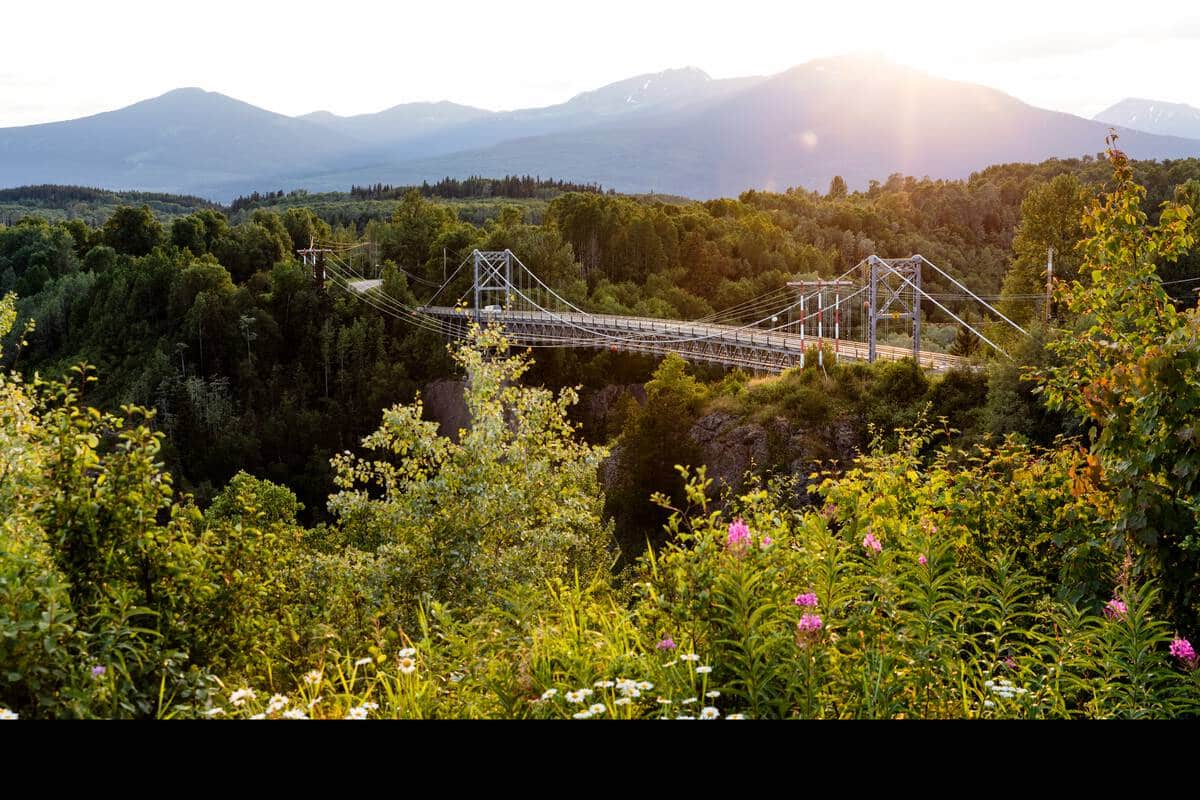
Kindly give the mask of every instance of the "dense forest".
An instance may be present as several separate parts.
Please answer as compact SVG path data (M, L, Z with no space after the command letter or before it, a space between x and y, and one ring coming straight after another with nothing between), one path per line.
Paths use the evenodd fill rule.
M625 197L558 183L535 221L521 204L502 202L478 225L418 187L403 192L386 218L347 218L298 194L253 196L234 214L200 204L182 216L125 204L102 222L30 216L0 228L0 292L16 294L4 307L6 533L0 601L6 611L0 705L24 716L691 716L974 716L1170 716L1198 711L1196 568L1200 560L1190 399L1196 394L1195 213L1200 204L1200 161L1130 164L1115 149L1109 158L994 166L960 182L895 176L853 194L836 178L825 195L796 189L700 203ZM445 341L313 280L295 255L312 241L373 244L357 268L382 278L390 296L418 304L474 249L507 249L577 304L598 312L693 319L736 306L799 277L837 275L868 255L925 254L1035 329L1029 339L1006 339L1015 360L993 359L950 334L942 344L975 358L977 367L930 377L912 363L814 366L769 380L618 353L562 350L513 355L497 330L449 353ZM417 394L456 378L470 426L444 438ZM762 439L753 456L730 471L727 436ZM1049 247L1060 287L1049 310L1041 287ZM388 186L340 202L381 202ZM470 284L463 276L442 287L453 298ZM950 285L926 282L956 308ZM71 610L34 624L46 606Z

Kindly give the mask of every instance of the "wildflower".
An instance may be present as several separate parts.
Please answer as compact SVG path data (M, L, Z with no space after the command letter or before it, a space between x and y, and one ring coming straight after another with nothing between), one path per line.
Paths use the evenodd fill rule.
M377 710L379 707L378 703L368 701L362 704L361 707L366 709L369 711Z
M404 656L399 659L398 666L400 672L407 675L413 673L416 668L416 663L411 656Z
M19 719L19 715L7 708L0 708L0 720L15 720Z
M416 654L416 649L409 647L403 649L399 651L398 656L400 658L413 658Z
M728 720L744 720L745 718L744 714L738 713L733 713L735 714L730 714L725 717Z
M1128 610L1126 604L1119 599L1113 598L1107 602L1103 610L1104 616L1111 620L1120 620L1126 617Z
M307 707L310 710L316 706L323 698L323 697L319 695L308 702Z
M573 719L589 719L594 715L589 711L584 711L573 714Z
M695 672L698 674L708 674L712 672L712 666L703 665L695 668Z
M319 684L323 678L322 672L319 670L313 670L306 673L303 677L304 684L312 685Z
M555 697L558 693L558 688L550 688L543 692L539 699L542 701L547 701Z
M720 714L717 708L711 706L707 706L702 709L700 713L700 719L716 719L720 717Z
M1193 669L1200 665L1200 658L1198 658L1195 650L1192 645L1187 639L1181 638L1174 639L1169 648L1170 654L1180 660Z
M1007 656L1004 660L1003 664L1011 670L1017 669L1017 663L1012 656Z
M761 541L760 548L765 549L769 547L773 544L773 539L768 535L764 535Z
M666 663L663 665L665 668L669 668L675 666L678 662L677 660L673 660L673 661Z
M266 714L262 713L251 715L250 720L260 720L265 719Z
M368 714L367 709L361 706L350 708L345 718L347 720L363 720L368 718Z
M235 691L230 697L230 702L235 706L241 706L248 700L253 700L256 696L254 690L247 688L243 688Z
M984 700L983 704L985 708L993 708L995 707L995 703L993 701L989 700Z
M91 675L94 677L99 677L104 675L107 671L105 666L97 665L91 668Z
M866 549L875 553L879 553L882 549L882 545L872 532L868 532L862 541L862 546Z
M364 666L373 663L373 659L370 657L363 657L358 659L354 663L354 667Z
M726 546L728 551L741 555L745 550L748 545L750 538L749 529L741 518L736 518L729 526Z
M669 699L661 697L658 697L657 700L658 703L664 705L669 705L673 704L673 701Z
M680 656L680 660L692 662L697 661L701 658L698 654L690 653L688 654L684 654Z
M678 716L674 719L681 720L693 720L697 718L694 716L680 715L682 716Z
M713 690L706 693L704 697L711 699L715 699L720 696L720 692L716 690Z
M596 688L611 688L619 684L615 684L614 681L608 680L603 680L601 681L597 681L592 685Z
M795 605L803 607L816 607L818 604L818 599L815 593L810 592L797 595L793 601Z
M692 697L680 701L681 705L686 705L691 704L697 702L698 698L696 697Z
M590 706L588 710L590 712L594 715L604 714L607 710L606 705L598 703Z
M628 697L617 698L614 702L614 704L619 706L628 705L632 703L632 699Z
M300 709L290 709L283 712L282 717L285 719L308 719L307 713Z
M288 704L289 700L285 695L275 694L271 698L266 709L266 714L272 714L285 708Z
M585 690L579 690L567 692L565 696L568 702L577 704L583 702L586 696L583 692Z
M616 687L624 696L637 696L632 693L637 692L637 683L634 681L626 679L622 679L616 683Z
M205 710L205 715L210 718L227 714L226 713L224 708L218 707L213 707Z
M649 691L654 688L654 684L648 681L641 681L636 684L636 689L643 691Z
M927 557L923 554L919 554L918 562L921 566L925 566L927 563Z
M810 633L820 630L823 626L823 622L820 616L815 614L803 614L797 624L798 630L803 633Z
M582 697L591 697L594 693L592 689L586 688L581 688L579 691Z
M665 637L656 644L656 650L665 651L673 650L676 648L676 644L671 637Z

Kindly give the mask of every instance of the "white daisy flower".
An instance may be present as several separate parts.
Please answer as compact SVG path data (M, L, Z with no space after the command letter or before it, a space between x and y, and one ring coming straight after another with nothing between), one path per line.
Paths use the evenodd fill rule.
M204 714L210 718L226 714L225 709L218 707L214 707L206 710ZM0 719L4 718L0 713Z
M416 652L415 648L408 647L400 650L398 654L399 658L411 658L415 656Z
M257 713L259 714L252 715L249 719L256 720L260 720L265 719L265 714L261 713Z
M712 667L704 665L705 666L699 666L694 669L697 674L708 674L712 672Z
M738 713L733 713L735 714L730 714L725 717L728 720L745 720L745 715Z
M581 688L579 691L583 697L591 697L594 693L592 689L586 688Z
M654 688L654 684L648 681L642 681L637 683L636 688L642 691L649 691Z
M319 695L308 702L307 707L310 710L316 706L323 698L323 697Z
M597 681L592 685L596 688L611 688L615 685L614 681L608 680L600 680L602 681Z
M15 720L19 719L19 715L7 708L0 708L0 720Z
M411 656L404 656L399 659L398 668L402 674L412 674L416 668L416 663Z
M275 694L271 698L266 709L266 714L272 714L285 708L288 704L289 700L285 695Z
M580 689L579 691L568 691L565 696L568 702L573 703L583 703L585 696Z
M619 706L628 705L632 702L631 698L627 697L617 698L614 702L614 704Z
M696 719L696 716L682 715L677 717L674 719L681 720L692 720Z
M254 700L257 694L251 688L243 688L235 691L230 697L230 702L235 706L241 706L248 700Z
M699 661L700 657L698 654L691 653L679 655L680 660L692 662Z
M283 712L282 717L285 719L308 719L307 713L300 709L290 709Z
M350 708L345 718L346 720L364 720L368 718L368 713L366 708L361 706Z
M539 699L542 701L547 701L554 697L558 694L558 688L550 688L543 692Z
M993 701L989 700L984 700L983 704L985 708L993 708L995 707L995 703Z
M717 699L720 695L720 691L713 690L706 693L704 697L711 699Z
M304 674L303 679L304 683L311 685L319 684L322 680L323 676L321 671L314 669Z
M573 716L574 719L589 719L592 717L592 713L589 711L583 711L575 714Z
M605 705L597 703L590 706L588 710L595 715L599 715L604 713L608 710Z
M373 663L373 658L369 657L358 658L354 663L354 667L364 666Z
M696 697L692 697L680 701L681 704L685 705L694 703L699 699Z
M720 717L720 713L716 707L708 706L702 709L700 713L700 719L715 719Z
M362 704L361 707L370 711L377 710L379 707L378 703L368 701Z
M669 705L673 704L673 701L669 699L661 697L658 697L657 700L658 703L664 705Z

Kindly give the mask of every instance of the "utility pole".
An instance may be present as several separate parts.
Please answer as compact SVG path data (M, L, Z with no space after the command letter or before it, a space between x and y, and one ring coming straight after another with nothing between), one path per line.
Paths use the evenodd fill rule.
M1054 247L1048 247L1046 288L1045 311L1045 321L1047 326L1049 325L1051 316L1052 287L1053 279L1053 261Z

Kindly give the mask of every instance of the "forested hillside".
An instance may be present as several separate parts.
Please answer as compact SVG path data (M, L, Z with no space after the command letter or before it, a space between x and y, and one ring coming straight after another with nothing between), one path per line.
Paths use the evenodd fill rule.
M1028 169L1009 226L932 224L941 191L974 201L1000 192L993 182L922 187L900 179L868 196L759 195L684 208L573 193L552 201L543 225L524 225L516 211L478 228L411 193L390 221L334 231L308 211L256 212L238 225L207 209L162 226L148 208L122 208L102 227L31 220L0 230L4 277L26 298L0 301L6 369L0 381L0 512L0 718L75 717L336 719L462 717L577 718L1161 718L1200 714L1200 591L1200 470L1194 456L1200 310L1172 296L1159 271L1187 264L1200 232L1194 183L1148 215L1147 194L1122 152L1110 148L1102 189L1086 181L1092 164ZM972 389L970 372L930 380L912 365L797 370L763 383L733 372L709 383L668 357L609 431L584 441L569 417L580 395L536 385L594 369L609 383L650 367L603 354L590 362L514 354L499 329L478 329L448 358L441 343L315 285L290 256L304 241L370 236L380 250L390 294L409 298L409 280L434 278L441 249L513 247L543 273L576 280L580 300L683 311L681 304L718 302L731 284L802 264L821 273L838 268L839 242L822 238L842 218L852 236L890 234L891 246L1013 248L1009 284L1041 243L1070 241L1070 275L1056 286L1048 324ZM707 410L818 424L833 404L875 423L875 438L841 463L811 464L809 475L759 474L739 489L722 493L671 426ZM411 393L430 376L463 375L468 428L442 437ZM712 255L710 283L668 289L673 264L690 264L670 242ZM666 515L662 528L628 518L666 463L681 482L652 500ZM1048 425L989 438L988 407ZM296 489L324 497L324 522L306 524ZM211 499L185 491L207 483Z

